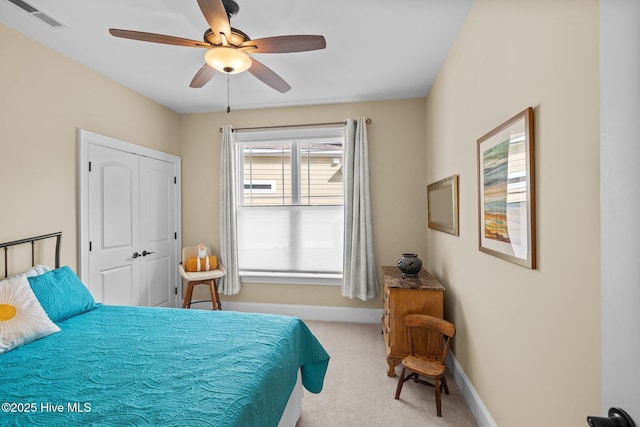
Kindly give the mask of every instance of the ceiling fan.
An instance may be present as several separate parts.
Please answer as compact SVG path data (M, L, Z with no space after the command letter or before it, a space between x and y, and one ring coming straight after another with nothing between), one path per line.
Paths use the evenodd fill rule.
M194 40L160 34L120 29L109 29L110 34L117 37L150 42L207 49L204 56L205 64L199 69L190 83L190 87L199 88L203 86L213 78L217 71L228 74L233 74L247 71L267 85L280 92L284 93L291 89L290 85L276 73L252 57L248 53L285 53L317 50L326 48L325 38L321 35L291 35L270 37L252 40L243 32L230 26L230 19L238 13L240 6L233 0L196 0L210 28L205 31L203 41Z

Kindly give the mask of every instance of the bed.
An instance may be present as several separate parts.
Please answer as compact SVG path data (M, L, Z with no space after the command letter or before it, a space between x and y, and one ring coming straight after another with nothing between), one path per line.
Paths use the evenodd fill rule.
M300 413L300 382L309 392L320 393L330 357L302 320L294 317L225 311L190 310L169 308L114 306L98 304L70 268L59 266L59 237L57 237L56 268L50 270L35 263L32 250L32 268L22 274L0 281L0 332L6 336L6 326L18 316L7 321L7 290L11 285L26 295L25 281L52 325L45 336L29 340L3 352L0 344L0 406L0 425L62 425L263 426L294 425ZM19 243L29 243L34 240L25 239Z

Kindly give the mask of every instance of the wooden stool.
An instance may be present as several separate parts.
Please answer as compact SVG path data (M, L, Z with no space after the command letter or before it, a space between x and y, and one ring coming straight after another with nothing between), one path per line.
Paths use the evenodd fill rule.
M186 282L187 286L184 294L182 308L189 308L194 303L211 301L213 310L222 310L221 303L217 289L216 279L222 277L226 274L226 270L220 261L218 260L216 269L207 271L191 272L186 272L184 266L188 258L194 257L198 255L198 247L187 247L182 249L182 261L178 264L178 269L181 276ZM193 287L200 284L204 284L209 286L211 296L211 300L192 301ZM206 247L206 253L211 253L209 247Z
M197 281L191 281L187 282L187 286L184 297L183 301L182 308L190 308L191 304L195 303L204 302L212 302L212 306L214 310L222 310L221 303L218 293L217 289L217 285L215 279ZM201 284L208 285L210 292L211 296L211 300L204 300L192 301L193 288L196 286Z

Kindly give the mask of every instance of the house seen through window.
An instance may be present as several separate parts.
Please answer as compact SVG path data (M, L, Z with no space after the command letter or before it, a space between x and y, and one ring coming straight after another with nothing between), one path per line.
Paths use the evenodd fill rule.
M343 217L343 157L344 127L332 128L320 127L282 130L271 130L246 133L240 131L236 137L238 149L239 180L241 189L238 199L238 250L240 274L244 277L270 275L278 277L313 277L340 278L342 273Z

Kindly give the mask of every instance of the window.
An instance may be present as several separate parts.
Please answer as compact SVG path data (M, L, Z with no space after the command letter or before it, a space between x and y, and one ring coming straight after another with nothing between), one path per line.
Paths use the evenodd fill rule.
M252 276L276 276L280 281L283 277L304 278L341 278L342 270L343 220L343 179L342 175L344 127L320 127L258 131L242 131L235 135L238 149L239 181L244 184L238 198L238 253L240 274L245 279Z

